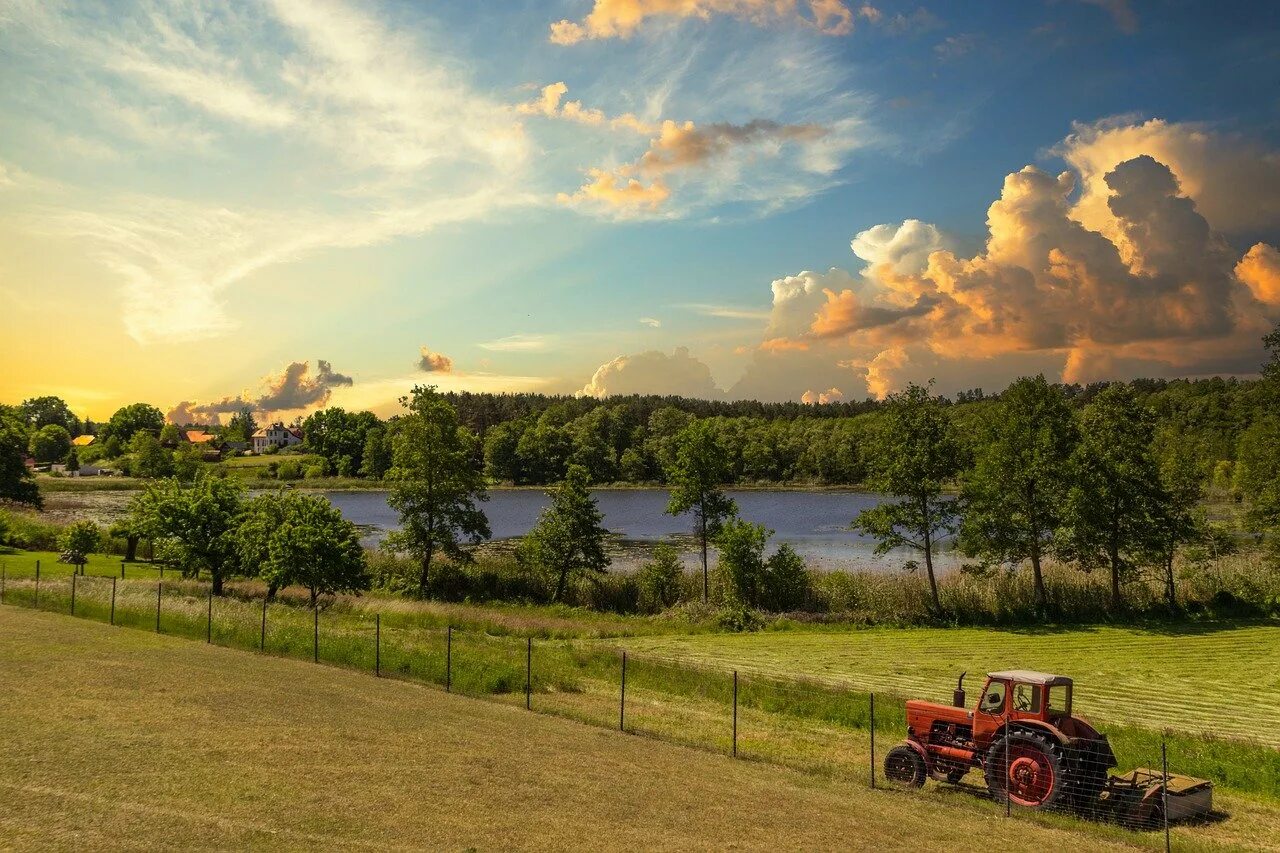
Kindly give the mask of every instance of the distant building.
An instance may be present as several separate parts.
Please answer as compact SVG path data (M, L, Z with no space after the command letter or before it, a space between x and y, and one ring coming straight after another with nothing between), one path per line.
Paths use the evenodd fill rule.
M187 442L198 445L205 444L211 444L215 446L218 444L217 436L213 434L200 430L185 430L184 437Z
M286 427L278 422L268 427L261 428L254 432L252 439L254 453L263 453L269 448L284 448L296 445L302 442L303 438L301 430Z
M85 447L94 443L96 439L96 436L86 434L75 437L72 441L72 444L77 447Z

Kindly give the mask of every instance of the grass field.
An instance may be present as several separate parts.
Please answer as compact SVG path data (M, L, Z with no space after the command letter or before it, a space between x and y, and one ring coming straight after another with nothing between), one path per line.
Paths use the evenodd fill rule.
M987 671L1020 668L1054 672L1075 678L1075 709L1094 721L1231 736L1280 747L1280 624L1201 623L1153 628L1085 627L1059 630L929 629L870 629L847 631L806 631L647 637L626 640L627 648L665 658L772 675L801 676L861 689L948 702L958 673L968 670L970 694L975 696Z
M935 790L920 796L874 791L835 780L594 728L512 707L330 667L233 650L6 606L0 612L0 787L0 848L293 848L788 849L961 849L978 843L1006 850L1153 848L1164 839L1060 819L1006 818L968 794ZM1174 835L1181 849L1219 847L1189 828ZM1253 817L1253 829L1224 842L1261 845L1268 839Z

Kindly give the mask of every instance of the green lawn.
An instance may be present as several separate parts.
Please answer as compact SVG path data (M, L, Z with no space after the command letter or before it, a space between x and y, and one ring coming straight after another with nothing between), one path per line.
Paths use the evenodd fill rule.
M0 564L9 578L24 578L34 576L36 560L40 562L41 578L69 578L76 567L58 562L59 552L20 551L0 548ZM91 554L85 566L85 575L96 577L120 577L122 562L125 567L125 579L158 579L163 567L140 560L126 563L120 555ZM177 577L172 571L167 571L165 577Z
M629 649L663 658L779 676L814 678L828 683L948 702L958 674L967 670L970 695L975 696L987 671L1020 668L1054 672L1075 678L1075 708L1097 722L1223 735L1280 746L1280 625L1225 623L1149 628L1089 627L1058 630L930 629L869 629L639 637L624 641Z

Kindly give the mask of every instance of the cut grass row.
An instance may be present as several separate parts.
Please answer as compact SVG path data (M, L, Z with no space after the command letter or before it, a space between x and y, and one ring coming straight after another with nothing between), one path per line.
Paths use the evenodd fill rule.
M1007 630L962 628L866 629L847 631L802 631L762 634L716 634L631 638L622 642L633 651L693 664L735 668L765 675L803 676L841 687L948 701L958 673L968 671L971 695L975 695L986 672L1005 669L1037 669L1075 678L1074 709L1095 722L1234 738L1280 747L1280 624L1225 622L1177 626Z
M451 634L435 624L423 624L419 613L391 609L381 615L381 650L375 649L375 611L340 607L321 611L318 648L313 611L285 604L269 604L264 642L261 602L230 598L212 600L212 624L206 584L165 583L160 602L160 631L245 649L263 648L269 654L322 661L371 673L379 661L382 675L442 685L463 693L523 704L527 677L535 709L613 726L619 721L620 660L615 650L598 641L538 640L530 646L519 636L455 630ZM869 781L869 692L831 684L785 678L747 670L739 682L739 710L759 715L760 737L743 728L738 750L745 756ZM731 749L733 680L730 670L631 654L626 680L631 695L651 697L629 713L630 727L690 745L726 752ZM1167 744L1173 770L1210 779L1223 786L1280 801L1280 751L1255 743L1153 730L1131 725L1106 726L1122 768L1157 765L1162 738ZM154 632L156 624L157 584L128 581L116 584L116 623ZM876 730L882 750L905 733L902 698L887 690L877 695ZM110 584L100 579L79 580L75 615L103 621L110 619ZM39 607L64 613L70 611L70 583L68 579L43 585ZM865 746L859 751L818 749L819 733L834 726ZM10 584L5 597L9 604L34 605L34 583L24 580ZM690 717L689 708L703 709Z

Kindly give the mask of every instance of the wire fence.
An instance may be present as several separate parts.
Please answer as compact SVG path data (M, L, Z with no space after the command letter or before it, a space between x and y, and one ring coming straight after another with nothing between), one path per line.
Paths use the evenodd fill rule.
M209 583L189 579L139 580L76 574L43 577L38 565L17 573L8 564L0 565L0 604L43 610L227 646L365 671L377 677L408 680L635 734L849 780L873 788L915 792L943 786L970 794L975 806L1002 810L1008 816L1060 813L1144 831L1163 831L1168 849L1170 824L1187 819L1210 819L1211 786L1170 772L1171 756L1163 737L1125 755L1140 766L1121 769L1108 740L1071 712L1070 685L1025 673L992 678L972 703L957 692L951 704L904 700L890 693L855 691L825 682L770 676L605 648L599 641L546 641L514 634L494 634L424 623L418 614L400 611L330 610L256 599L215 596Z

